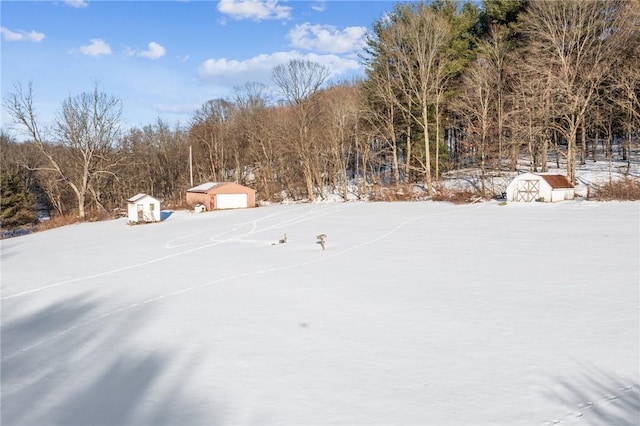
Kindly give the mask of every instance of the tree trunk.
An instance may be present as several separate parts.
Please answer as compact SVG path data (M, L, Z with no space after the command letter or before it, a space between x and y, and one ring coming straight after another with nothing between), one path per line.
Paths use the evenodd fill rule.
M411 163L412 149L412 136L411 129L410 125L407 125L406 133L406 143L405 166L405 171L404 182L410 182L411 171L410 167Z
M586 164L587 150L587 141L586 130L584 121L583 119L581 126L580 125L581 131L581 159L580 164L582 165Z
M567 177L570 182L574 185L576 178L575 174L576 168L576 154L577 128L575 125L571 127L567 142Z
M428 116L428 112L426 103L424 101L422 111L422 116L424 128L424 135L425 159L425 163L424 176L426 180L427 192L430 197L433 193L432 179L431 172L431 167L430 142L429 138L430 136L428 128L429 123Z
M546 172L548 171L548 167L547 163L548 159L548 147L549 143L548 139L545 134L544 140L543 138L541 157L541 170L542 172Z

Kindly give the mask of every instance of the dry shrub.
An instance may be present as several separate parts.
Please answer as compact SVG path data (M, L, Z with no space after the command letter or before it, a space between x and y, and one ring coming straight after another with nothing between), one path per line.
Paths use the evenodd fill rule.
M640 179L625 178L617 181L605 184L597 188L596 193L596 199L602 201L610 201L614 200L629 201L640 200Z
M387 186L377 185L372 188L370 195L370 201L383 201L387 202L402 201L414 201L420 198L413 189L413 186L408 184L402 184L404 185L392 186Z
M55 216L48 220L42 222L37 225L37 230L40 231L48 230L77 223L79 222L78 217L74 215L67 215L63 216Z
M433 195L432 200L435 201L441 201L450 202L456 204L468 204L480 201L484 198L476 192L469 190L456 190L444 189L437 192Z
M113 211L99 210L97 211L91 211L87 217L87 221L93 222L100 221L110 220L119 217L119 212L115 210Z
M77 215L69 214L70 215L58 216L54 216L50 219L39 223L36 227L37 231L43 231L74 224L81 222ZM111 220L118 217L116 213L102 210L103 211L93 211L88 213L86 221L89 222L94 222L107 220Z

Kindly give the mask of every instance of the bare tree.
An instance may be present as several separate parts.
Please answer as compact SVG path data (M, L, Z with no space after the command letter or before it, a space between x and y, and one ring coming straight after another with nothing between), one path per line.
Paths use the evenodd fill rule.
M508 55L511 50L511 46L508 40L508 36L509 32L506 28L495 25L490 25L487 38L479 43L479 50L485 59L490 72L491 86L491 93L493 98L496 120L495 124L497 128L496 133L498 149L497 160L499 170L504 156L506 117L505 106L507 99L508 88L507 79L507 67Z
M302 165L307 194L310 201L315 201L314 184L314 178L317 174L316 165L313 157L318 154L313 147L314 142L311 127L313 121L319 113L312 100L313 95L319 90L329 75L329 70L326 66L310 61L293 59L287 63L273 68L271 76L273 81L279 89L285 100L296 113L295 128L295 136L292 141Z
M335 189L339 187L341 195L345 201L348 197L348 167L350 158L354 145L354 135L359 114L359 93L357 84L345 83L339 86L335 86L322 93L322 101L325 105L323 109L325 113L322 126L316 126L317 131L322 132L329 155L327 159L326 176L330 181L330 185Z
M397 106L397 85L395 81L396 75L390 61L380 60L374 65L376 69L369 69L368 77L363 84L363 120L375 135L384 142L390 154L393 177L393 183L397 186L400 182L400 148L403 123L408 123L406 109ZM405 176L409 171L405 169ZM385 37L384 33L379 37Z
M640 5L640 1L635 0L625 3L620 12L624 19L620 19L622 24L619 28L619 36L621 40L617 66L613 68L612 77L608 85L608 100L612 101L620 110L622 117L622 124L625 134L623 151L627 161L627 174L630 173L631 163L631 151L633 134L640 126Z
M155 180L156 194L165 198L171 198L182 200L184 195L183 191L189 184L188 161L188 138L180 127L176 125L173 129L166 123L159 119L154 126L146 126L144 130L148 133L147 137L149 138L153 148L150 168Z
M292 104L302 104L320 89L329 75L329 69L325 66L313 61L292 59L288 63L276 66L272 71L271 76L273 81L279 89L286 101Z
M579 129L585 121L586 115L611 67L620 41L616 34L615 28L622 25L623 0L560 1L550 0L531 0L523 17L523 29L529 44L529 58L536 58L530 62L530 66L542 73L551 68L553 80L549 83L554 88L553 101L555 114L558 118L555 122L555 127L567 141L567 177L575 182L576 148Z
M509 96L511 104L509 110L505 112L505 119L508 118L509 123L508 127L511 135L510 144L504 148L510 148L510 167L512 171L516 171L523 149L527 150L529 161L529 170L534 171L547 171L547 162L551 136L554 132L553 127L554 116L552 110L553 106L551 101L554 91L552 84L553 79L552 71L548 69L544 71L532 68L529 64L530 60L526 52L514 52L508 57L511 64L509 76L511 81ZM561 150L556 149L556 156L562 154Z
M53 146L46 141L38 125L33 104L33 95L31 83L26 91L17 83L15 92L5 99L5 106L14 119L34 142L39 150L46 159L48 166L39 168L53 172L55 176L71 188L76 198L79 219L86 219L86 198L93 180L100 174L107 173L113 174L111 167L118 162L110 157L113 145L120 134L122 103L117 99L95 89L91 92L86 92L74 97L67 98L63 103L53 129Z
M196 167L202 163L203 168L203 172L208 178L216 181L220 178L225 179L224 170L228 154L227 149L226 150L229 138L228 131L230 116L232 105L229 101L222 99L208 100L195 113L190 126L189 137L195 143L196 162Z
M458 95L453 102L452 108L461 117L467 131L467 136L477 152L480 167L481 179L481 193L486 197L486 189L485 185L487 164L486 163L489 154L488 149L490 130L494 122L491 112L495 109L494 97L492 93L492 71L487 60L480 57L464 75L462 85Z
M236 110L232 124L232 132L237 140L243 141L245 148L245 165L249 166L252 172L254 184L259 194L266 200L272 199L277 192L278 187L277 183L278 173L276 166L278 159L282 154L282 149L277 143L273 124L274 120L269 117L273 111L268 108L269 98L267 87L261 83L251 82L235 88L234 101Z
M392 67L393 82L397 86L393 92L395 105L411 117L411 123L419 127L424 144L421 158L416 157L417 162L421 165L422 174L425 180L428 193L432 195L433 189L431 163L432 140L437 139L439 122L433 109L439 106L442 99L444 86L448 75L445 69L447 62L447 48L453 38L451 26L446 17L421 2L414 6L406 5L397 6L393 14L376 26L377 37L369 39L370 63L372 73L387 72L383 61L387 61Z

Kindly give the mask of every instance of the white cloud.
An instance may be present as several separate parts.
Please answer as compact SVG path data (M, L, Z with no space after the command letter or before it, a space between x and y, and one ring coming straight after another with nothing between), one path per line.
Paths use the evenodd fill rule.
M84 8L88 7L88 3L84 0L65 0L65 4L66 4L69 6L76 8Z
M268 20L272 19L276 20L289 19L291 15L291 7L279 5L277 0L220 0L217 7L219 12L229 16L237 20L247 19L257 21Z
M10 30L3 26L0 27L0 31L5 41L21 41L40 42L45 38L45 34L34 31L28 32L20 30L16 32Z
M330 71L332 78L344 74L362 71L362 66L357 59L343 58L335 55L301 54L295 51L258 55L247 60L209 59L201 64L198 70L201 80L206 83L241 85L248 82L260 82L269 85L271 78L271 70L281 64L285 64L292 59L309 60L326 66Z
M91 44L79 47L80 54L81 53L89 56L108 55L112 53L110 46L101 39L91 39Z
M137 56L144 57L155 60L165 55L166 53L166 49L158 43L154 42L150 42L148 45L148 49L144 51L137 51L130 47L126 47L123 51L125 55L130 56Z
M348 27L343 30L340 30L333 26L327 25L312 25L308 23L295 26L289 33L288 36L293 47L300 48L307 50L315 50L332 53L340 53L353 52L359 50L363 47L366 33L366 27Z
M159 44L155 42L150 42L146 51L139 52L137 56L145 57L151 59L157 59L165 55L166 51L164 47Z
M313 2L310 7L315 11L318 12L324 12L326 8L326 5L325 0L318 0L314 2Z

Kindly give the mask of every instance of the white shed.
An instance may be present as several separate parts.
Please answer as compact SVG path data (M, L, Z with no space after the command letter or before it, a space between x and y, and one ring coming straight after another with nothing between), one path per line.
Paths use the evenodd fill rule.
M128 205L127 207L129 223L143 223L158 222L161 220L160 211L160 201L153 197L143 193L140 193L128 199Z
M573 199L575 195L575 188L564 175L552 174L543 174L525 173L515 177L507 187L507 201L519 201L528 202L535 201L554 202Z

